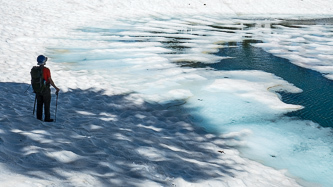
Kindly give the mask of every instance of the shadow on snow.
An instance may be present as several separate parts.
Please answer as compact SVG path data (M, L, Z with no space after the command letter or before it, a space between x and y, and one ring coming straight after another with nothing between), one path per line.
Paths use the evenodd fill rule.
M84 90L72 90L68 92L59 94L57 117L57 123L44 123L37 120L32 114L34 95L31 91L24 93L28 85L16 83L0 83L0 162L8 167L13 172L34 178L62 180L66 183L70 183L69 179L74 175L66 175L66 172L90 175L105 185L114 184L128 186L137 186L144 181L153 181L162 185L169 184L174 178L180 178L190 182L196 182L224 176L232 176L236 169L226 165L222 165L216 162L223 155L216 150L212 150L211 142L219 138L215 136L207 136L205 131L194 126L190 121L190 117L181 106L173 107L145 102L137 103L131 94L107 96L102 91ZM55 114L55 96L52 94L51 117Z

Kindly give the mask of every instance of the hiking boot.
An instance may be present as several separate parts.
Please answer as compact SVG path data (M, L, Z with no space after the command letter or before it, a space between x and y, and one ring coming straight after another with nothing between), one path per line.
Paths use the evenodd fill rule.
M51 119L46 119L43 121L48 122L53 122L55 120Z

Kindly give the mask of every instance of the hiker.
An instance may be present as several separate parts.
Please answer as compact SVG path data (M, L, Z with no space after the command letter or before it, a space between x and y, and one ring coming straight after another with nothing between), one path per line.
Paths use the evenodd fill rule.
M51 92L50 85L52 85L56 90L56 96L60 90L54 83L51 77L51 75L50 70L46 67L44 67L48 58L43 55L39 55L37 58L37 64L42 70L43 80L43 84L46 86L39 92L34 92L36 93L37 105L37 119L42 120L43 108L43 104L44 106L44 114L45 116L44 121L47 122L53 122L53 119L50 118L50 112L51 96Z

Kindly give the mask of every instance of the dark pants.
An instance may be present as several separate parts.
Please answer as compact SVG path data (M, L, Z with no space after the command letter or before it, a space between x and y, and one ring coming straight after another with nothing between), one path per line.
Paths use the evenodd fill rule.
M37 100L37 119L42 120L43 108L43 104L44 106L44 113L45 117L44 120L49 120L50 118L50 112L51 96L51 92L50 88L45 89L42 93L38 93L36 94Z

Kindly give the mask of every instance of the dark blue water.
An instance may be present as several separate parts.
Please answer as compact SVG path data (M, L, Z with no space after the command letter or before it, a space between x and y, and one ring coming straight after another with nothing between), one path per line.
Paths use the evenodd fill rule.
M217 55L223 56L234 57L229 59L222 59L219 63L208 65L217 70L259 70L271 73L293 84L297 87L303 90L303 92L298 94L281 92L282 100L286 103L291 104L295 104L304 106L304 109L288 113L285 115L306 120L311 120L325 127L333 127L333 81L326 78L319 73L315 71L297 66L291 63L289 60L275 56L267 52L260 48L252 46L251 43L257 43L261 41L247 40L242 42L234 42L226 44L226 48L222 48Z

